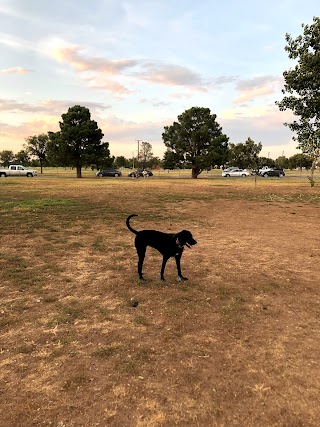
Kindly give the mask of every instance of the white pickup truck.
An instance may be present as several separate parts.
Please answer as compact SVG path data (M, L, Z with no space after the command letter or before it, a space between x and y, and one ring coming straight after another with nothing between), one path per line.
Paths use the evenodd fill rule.
M36 170L28 169L25 167L21 165L10 165L8 169L0 169L0 177L15 176L23 176L30 177L37 176L37 172Z

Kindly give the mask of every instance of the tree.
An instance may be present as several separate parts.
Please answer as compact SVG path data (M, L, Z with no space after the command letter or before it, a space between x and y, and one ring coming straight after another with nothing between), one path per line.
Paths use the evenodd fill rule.
M289 167L290 169L294 169L299 168L300 170L303 168L310 169L312 165L313 162L310 156L300 153L299 153L292 156L288 159Z
M15 162L22 165L28 165L30 162L30 158L27 151L25 150L21 150L15 155L14 162Z
M287 94L281 101L276 103L281 111L290 109L297 118L291 123L283 123L287 126L295 133L293 139L298 142L298 148L305 154L309 155L313 161L311 169L311 177L309 177L312 187L314 183L313 175L317 161L320 156L320 48L320 17L314 17L312 26L302 24L303 34L294 39L287 33L285 37L287 44L285 49L288 53L290 59L297 60L295 67L283 73L285 84L282 93Z
M49 140L49 138L48 134L40 134L38 135L34 135L27 138L26 139L26 143L25 145L27 152L33 156L37 157L39 161L41 174L43 173L43 167L46 163L46 158L47 148Z
M151 160L153 157L152 146L150 143L146 142L141 142L141 143L138 160L139 161L142 163L143 167L145 167L147 162Z
M160 161L159 157L154 156L146 162L146 167L152 169L159 169L161 165L161 159Z
M184 160L184 156L175 152L168 148L164 154L164 155L162 163L162 167L165 169L169 169L171 170L179 168L181 168Z
M289 159L283 155L281 156L279 156L275 161L275 166L279 168L287 169L289 166Z
M10 150L4 150L0 152L0 161L2 165L2 166L7 167L13 162L14 158L14 153Z
M225 163L227 157L228 143L228 137L222 133L222 128L216 121L216 114L211 114L209 108L193 107L178 116L178 122L174 122L173 125L164 127L164 132L162 136L165 146L180 156L187 162L191 164L192 170L192 178L197 178L202 170L210 168L211 165L221 165Z
M117 156L114 161L114 166L118 168L125 167L127 168L130 167L130 161L123 156Z
M258 168L262 168L263 166L267 166L271 168L275 167L275 161L272 159L268 157L258 157Z
M240 168L258 168L258 155L262 148L262 143L256 144L249 136L247 140L243 145L243 143L235 144L229 143L229 158L230 163L236 165Z
M62 122L59 122L60 132L49 132L48 156L55 165L76 167L77 178L82 178L82 167L87 166L95 165L99 168L111 165L114 159L110 159L109 142L102 143L103 133L94 120L91 120L91 115L88 108L77 105L68 109L68 112L62 115Z

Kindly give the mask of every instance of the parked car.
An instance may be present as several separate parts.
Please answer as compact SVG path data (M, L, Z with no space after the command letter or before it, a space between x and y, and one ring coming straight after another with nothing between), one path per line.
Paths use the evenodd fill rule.
M239 169L238 167L229 167L222 170L225 172L230 172L228 171Z
M260 173L262 175L260 176L267 177L273 176L280 177L284 177L285 175L285 173L283 169L281 168L271 168L266 170L265 170Z
M140 168L135 171L130 172L128 175L128 177L133 177L133 178L137 177L141 177L144 176L143 171L145 171L145 176L148 177L153 176L153 175L152 171Z
M234 168L231 170L223 170L222 172L222 176L225 177L243 177L250 176L250 174L246 169Z
M122 175L121 171L117 169L114 169L110 168L108 169L97 171L96 176L99 177L103 177L107 176L118 177Z

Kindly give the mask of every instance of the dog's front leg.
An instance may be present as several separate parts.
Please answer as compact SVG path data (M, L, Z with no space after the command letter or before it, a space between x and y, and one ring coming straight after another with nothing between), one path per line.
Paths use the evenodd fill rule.
M178 281L184 281L189 279L187 278L182 276L181 267L181 261L182 253L178 253L180 254L175 255L176 265L177 265L178 277Z
M160 276L162 281L165 281L164 275L165 267L167 262L170 257L167 257L163 256L163 260L161 270L161 272Z

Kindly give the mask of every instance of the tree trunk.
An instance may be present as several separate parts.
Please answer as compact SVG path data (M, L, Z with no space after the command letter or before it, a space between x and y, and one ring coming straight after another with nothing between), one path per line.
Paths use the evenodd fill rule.
M308 178L310 182L311 187L314 187L315 185L314 177L314 173L316 166L317 160L318 160L317 156L316 156L313 161L312 164L310 171L311 171L311 175L309 176L308 177Z
M76 168L77 172L77 178L82 178L82 170L81 166L77 166Z
M192 178L195 179L196 179L201 172L201 169L198 167L194 165L192 167Z

